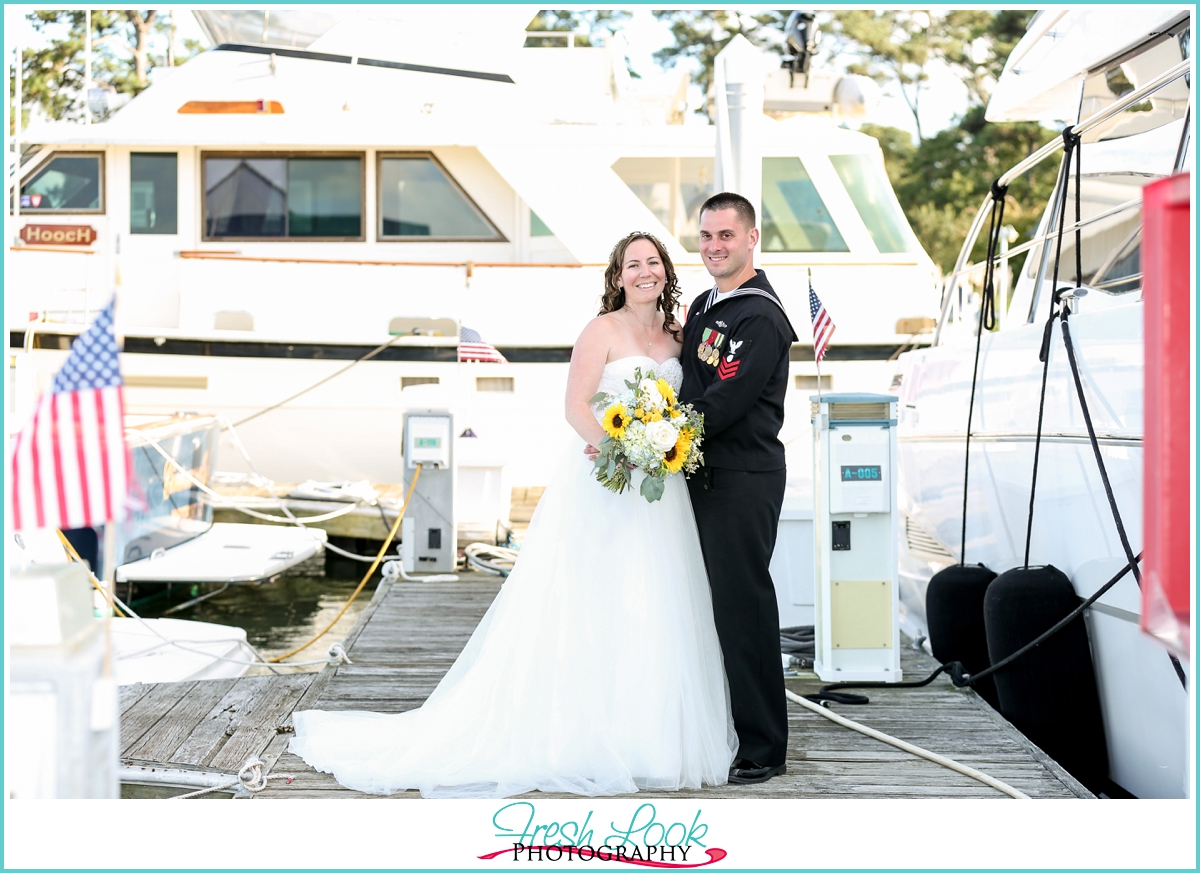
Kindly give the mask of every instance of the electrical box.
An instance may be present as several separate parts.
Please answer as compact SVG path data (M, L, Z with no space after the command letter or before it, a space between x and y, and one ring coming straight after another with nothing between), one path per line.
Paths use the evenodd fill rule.
M457 563L457 534L454 499L457 474L454 455L453 418L448 410L408 410L403 417L404 486L406 495L419 467L420 473L401 528L405 572L410 573L447 573L455 571Z
M815 671L824 681L900 681L897 503L896 396L852 393L813 396L814 480L813 539L815 594Z

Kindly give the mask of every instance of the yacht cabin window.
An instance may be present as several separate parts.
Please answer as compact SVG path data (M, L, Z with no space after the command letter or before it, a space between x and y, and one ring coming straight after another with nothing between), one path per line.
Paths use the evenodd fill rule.
M554 236L553 232L533 210L530 210L529 216L530 220L529 233L529 237L545 237Z
M176 234L178 226L178 158L176 153L132 153L130 159L130 234Z
M204 217L204 239L247 239L364 240L364 161L362 155L301 155L281 156L256 154L234 155L203 155Z
M103 158L102 153L78 153L56 152L20 187L20 211L48 214L104 213Z
M380 240L505 241L504 236L436 160L430 155L386 155L380 157L378 171L379 201L379 220L378 235Z
M689 252L699 252L699 209L703 202L715 193L714 183L715 161L711 158L662 157L624 157L612 164L613 170L639 199Z
M767 157L762 160L762 205L760 223L763 252L849 252L848 248L802 162L796 157Z
M855 208L863 220L874 243L881 254L891 254L918 251L918 244L910 229L897 200L877 161L867 154L830 155L830 161L849 194Z

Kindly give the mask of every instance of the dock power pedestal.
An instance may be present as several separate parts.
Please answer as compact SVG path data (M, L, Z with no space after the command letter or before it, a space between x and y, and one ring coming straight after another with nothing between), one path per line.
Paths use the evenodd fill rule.
M408 410L403 416L404 491L406 495L419 466L420 474L401 526L401 565L405 573L451 573L456 569L457 555L456 522L454 508L456 471L454 461L453 418L447 410Z
M898 619L897 454L895 396L878 394L846 393L811 396L814 446L814 488L815 672L824 681L873 681L896 682L901 680Z

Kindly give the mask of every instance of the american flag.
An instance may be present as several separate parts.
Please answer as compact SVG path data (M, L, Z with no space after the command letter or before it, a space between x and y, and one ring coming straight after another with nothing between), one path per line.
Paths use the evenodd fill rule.
M118 362L118 350L113 330L113 306L111 302L75 341L63 366L55 376L49 391L38 399L33 416L17 436L11 461L10 490L14 529L93 527L123 517L130 474L129 456L124 436L122 380Z
M810 285L809 289L810 311L813 327L813 340L816 362L822 361L835 327L835 326L820 300Z
M458 348L458 358L459 362L470 361L501 363L508 363L503 355L492 345L484 341L479 333L472 329L462 326L460 332L460 342Z

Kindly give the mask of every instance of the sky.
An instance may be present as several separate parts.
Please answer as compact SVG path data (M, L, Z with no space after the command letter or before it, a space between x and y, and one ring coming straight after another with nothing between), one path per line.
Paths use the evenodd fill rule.
M931 79L928 90L923 93L921 111L922 127L927 136L951 125L955 117L965 111L967 104L967 91L955 74L943 65L931 64L928 69ZM630 67L640 75L649 76L662 72L653 59L654 52L670 44L672 40L668 24L655 19L650 7L634 7L631 19L622 30L629 45ZM883 87L883 98L877 111L865 121L906 130L915 137L916 128L912 114L893 81ZM206 42L194 17L180 8L177 33L180 38L193 38ZM698 87L693 86L692 103L699 106L701 98ZM30 25L25 24L26 40L38 38ZM749 11L755 11L760 7L742 7ZM849 126L858 126L852 120Z

